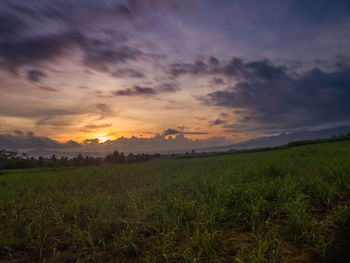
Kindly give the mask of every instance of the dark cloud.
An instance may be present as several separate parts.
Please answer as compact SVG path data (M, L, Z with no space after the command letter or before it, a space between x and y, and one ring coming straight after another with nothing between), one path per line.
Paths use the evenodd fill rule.
M206 132L190 132L186 131L185 133L184 131L179 134L194 135L206 135L210 133Z
M161 84L155 88L158 93L167 92L175 92L180 90L180 89L177 84L165 83L166 84Z
M22 131L18 130L13 130L13 132L15 135L20 136L24 135L24 133Z
M93 138L95 139L85 139L83 142L83 144L88 145L98 145L100 141L98 138Z
M17 132L14 134L0 134L0 149L10 149L14 150L21 149L52 149L73 148L80 147L80 144L72 140L62 143L44 136L36 136L33 132L29 132L25 134L21 132Z
M220 62L219 61L216 57L212 56L211 55L208 59L208 61L209 65L214 66L219 66Z
M233 123L229 124L223 125L223 128L228 129L246 129L246 125L243 124L245 123Z
M7 13L7 14L2 13L1 15L0 13L0 37L3 38L8 38L13 37L17 35L26 28L25 24L18 18L12 14Z
M204 135L209 133L205 132L188 132L176 130L176 129L169 128L165 130L162 134L164 136L180 134L195 135Z
M162 133L163 135L164 136L173 135L181 133L178 131L179 130L169 128Z
M176 0L178 1L166 0L161 1L153 0L147 0L143 1L137 1L140 5L145 4L153 8L163 8L174 11L186 10L190 5L190 1L186 0Z
M213 64L208 65L205 61L198 59L193 63L174 63L170 65L170 74L176 77L186 74L198 75L205 74L212 72L216 67L216 64L212 65Z
M35 123L36 126L51 126L57 128L65 127L66 126L70 126L74 124L75 124L75 122L65 116L57 116L53 115L53 116L48 115L48 116L41 118L37 121Z
M349 16L350 12L350 2L347 0L336 0L332 1L322 0L318 0L316 4L310 1L294 0L292 4L292 11L296 14L301 15L305 19L318 23L325 21L327 21L326 19L337 14L347 13Z
M183 63L185 62L178 63L174 63L170 65L169 73L175 77L188 74L196 76L209 75L220 75L228 77L242 77L242 75L250 74L248 68L251 68L251 72L255 70L253 69L259 67L259 65L255 65L255 63L260 63L260 61L256 62L252 62L244 65L242 60L238 58L233 58L226 63L221 62L215 57L211 56L206 60L196 60L192 63ZM213 78L212 83L217 85L224 84L224 80L221 78ZM278 68L274 67L269 69L265 67L265 70L275 70ZM262 61L263 63L270 64L270 63L267 59L266 61Z
M136 85L132 88L128 88L124 90L120 90L112 93L116 96L130 96L155 95L156 93L155 89L150 87L141 87Z
M97 104L96 103L96 107L100 116L99 120L101 120L113 114L112 110L110 105L105 104L101 103Z
M178 126L177 128L182 131L187 128L189 127L183 126Z
M128 68L124 69L120 69L112 73L113 76L121 78L126 78L124 77L133 78L144 78L145 76L146 75L142 72L134 69Z
M135 1L112 1L108 2L92 1L55 1L51 2L36 0L33 4L23 1L6 1L0 2L0 66L9 71L16 73L19 67L30 65L37 65L44 62L51 62L66 57L72 58L67 55L78 49L82 56L82 60L85 65L96 70L107 70L110 65L140 58L143 53L140 49L125 45L126 37L112 25L124 20L132 19L136 13L142 12L142 6ZM100 20L110 19L111 26L108 30L98 26ZM48 27L41 31L43 25Z
M85 128L90 129L94 129L107 128L111 127L113 124L106 123L104 124L90 124L85 126Z
M241 59L233 57L229 62L225 63L220 62L216 57L214 63L209 61L215 59L211 56L208 63L202 60L197 60L193 63L175 63L170 65L170 74L176 77L187 74L200 76L205 75L220 75L224 77L233 77L239 79L245 79L253 77L266 78L270 79L274 77L283 77L283 74L286 74L286 68L279 66L275 66L268 60L256 61L244 63ZM214 78L211 82L218 85L224 84L224 80L221 78Z
M39 89L47 92L59 92L59 90L57 90L57 89L46 86L42 86L40 87L39 88Z
M93 0L89 1L82 0L70 1L53 1L37 0L33 2L14 0L10 1L6 0L0 2L0 67L16 74L19 68L27 66L43 67L42 63L52 63L64 58L78 60L83 63L86 67L120 77L143 78L144 74L133 69L125 69L115 70L115 65L134 60L157 57L157 54L146 54L141 48L127 44L129 30L141 27L150 22L147 17L150 10L155 9L159 11L163 9L174 10L183 5L186 1L175 3L168 1L139 1L131 0L97 1ZM39 81L42 76L28 75L30 81Z
M10 39L0 40L0 65L8 70L12 72L16 72L18 67L26 65L34 65L41 62L53 61L62 56L66 49L71 49L74 45L78 44L82 37L75 33L62 33L58 34L38 37L33 37L17 39Z
M19 67L27 65L37 65L44 62L50 62L67 57L70 53L76 49L81 51L84 65L95 70L110 72L113 65L120 63L124 63L130 60L136 60L143 57L143 53L140 49L128 46L115 44L112 40L100 40L86 37L78 32L64 32L53 35L47 35L39 37L34 37L17 39L13 39L2 41L0 39L0 65L8 70L15 73Z
M41 105L29 105L33 107L29 107L26 103L24 107L18 107L18 105L14 105L10 103L1 103L0 106L0 116L8 116L26 118L48 117L63 116L68 116L79 115L85 113L82 109L76 108L68 108L64 109L54 108L42 108Z
M239 82L235 85L228 88L210 93L205 97L200 100L209 105L227 107L237 109L235 113L241 113L242 118L240 122L247 124L257 123L263 126L267 124L273 125L277 129L283 129L319 125L336 122L349 121L350 107L348 107L348 99L350 96L350 65L345 65L328 72L316 68L300 73L289 73L285 67L275 66L268 60L249 62L246 63L238 59L233 59L224 68L223 74L234 76Z
M54 1L48 2L44 0L36 0L35 3L30 3L23 1L18 1L14 0L10 1L4 0L0 7L6 10L20 15L25 18L40 22L47 21L58 21L66 23L71 23L71 26L76 26L84 23L88 24L89 20L96 20L105 17L130 18L137 13L138 6L136 2L131 0L121 1L118 0L106 2L78 0L74 1Z
M211 83L215 85L223 85L225 83L223 79L221 78L216 78L212 79Z
M40 82L43 77L46 77L46 74L43 72L39 70L28 70L27 73L27 79L31 82Z
M120 63L124 63L130 60L136 60L142 58L144 54L141 50L133 47L125 46L115 46L111 45L107 42L95 41L85 41L83 48L85 54L84 63L86 66L99 71L110 71L110 67L116 64Z
M118 96L150 96L162 93L174 92L179 90L178 86L175 84L165 83L167 84L162 84L155 87L143 87L136 85L134 87L125 89L126 90L121 90L113 92L113 95Z
M209 123L209 127L217 126L223 124L227 123L227 120L219 119L215 119L217 120L212 121Z

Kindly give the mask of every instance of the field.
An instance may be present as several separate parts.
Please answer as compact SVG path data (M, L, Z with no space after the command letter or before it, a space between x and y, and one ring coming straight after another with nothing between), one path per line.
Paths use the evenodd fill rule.
M345 244L350 222L350 141L340 141L265 152L247 153L209 157L153 161L142 163L80 168L48 168L0 171L0 262L299 262L323 262L335 256Z

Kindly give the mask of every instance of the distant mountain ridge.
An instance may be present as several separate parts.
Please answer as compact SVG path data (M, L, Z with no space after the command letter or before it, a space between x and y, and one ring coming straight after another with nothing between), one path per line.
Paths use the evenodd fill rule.
M285 144L296 141L304 140L317 139L317 138L322 139L340 135L341 134L345 135L350 133L350 125L345 127L340 127L328 129L324 129L315 131L304 131L289 133L283 133L279 135L271 136L265 136L257 138L252 139L238 143L233 144L226 146L216 147L204 148L197 150L200 152L222 151L245 149L259 148L276 146Z
M328 138L333 136L337 136L341 134L345 135L350 133L350 126L345 127L341 127L314 131L303 131L286 134L284 133L279 135L273 136L267 136L249 140L244 142L239 143L230 145L234 149L243 149L258 148L276 146L286 144L294 141L314 139L321 138L319 139Z

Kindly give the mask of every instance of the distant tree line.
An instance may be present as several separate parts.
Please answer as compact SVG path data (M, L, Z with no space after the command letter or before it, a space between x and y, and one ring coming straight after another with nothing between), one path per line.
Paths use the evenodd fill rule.
M19 154L15 152L4 150L0 150L0 169L21 169L26 168L49 167L58 167L81 166L97 166L107 164L135 163L139 162L143 162L155 159L161 158L161 154L146 154L142 153L136 154L131 153L127 155L121 152L115 151L112 153L108 154L104 157L98 157L84 156L80 154L73 158L63 157L57 158L56 155L52 155L50 158L42 157L37 158L29 157L25 153Z

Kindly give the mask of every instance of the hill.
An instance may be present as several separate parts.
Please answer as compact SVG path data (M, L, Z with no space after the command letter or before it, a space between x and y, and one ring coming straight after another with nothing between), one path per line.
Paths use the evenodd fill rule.
M233 150L260 148L271 147L282 145L297 141L304 140L312 140L330 138L334 136L342 136L346 135L350 133L350 126L346 126L344 127L340 127L329 129L325 129L313 131L303 131L287 133L283 133L278 135L270 136L265 136L252 139L245 141L224 146L213 147L198 149L197 152L219 152Z

